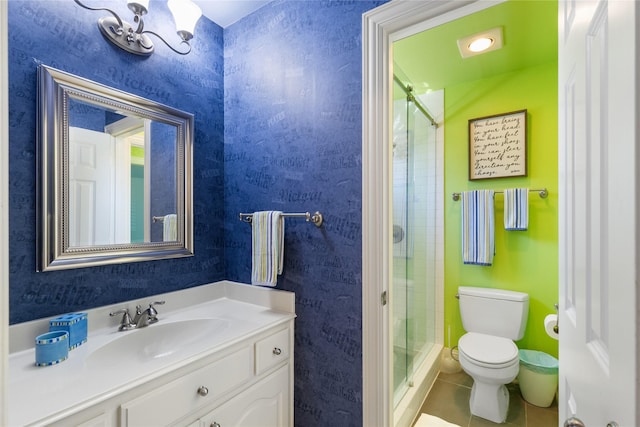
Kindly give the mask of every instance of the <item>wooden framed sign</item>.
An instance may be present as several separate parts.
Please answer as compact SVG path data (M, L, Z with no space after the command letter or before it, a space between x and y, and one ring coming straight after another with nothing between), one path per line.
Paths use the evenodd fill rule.
M527 109L469 120L469 180L509 177L527 176L527 149L526 145L527 131Z

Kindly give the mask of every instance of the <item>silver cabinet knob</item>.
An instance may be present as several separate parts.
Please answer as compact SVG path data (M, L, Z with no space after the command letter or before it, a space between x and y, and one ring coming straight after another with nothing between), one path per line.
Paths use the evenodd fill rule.
M275 347L273 350L273 354L276 355L280 355L282 352L283 351L279 348Z
M204 386L200 386L197 391L197 393L201 396L207 396L209 392L208 388Z
M575 417L569 417L564 423L564 427L585 427L585 424L579 419Z
M608 425L605 427L619 427L619 424L617 422L613 421L610 422L606 424Z
M210 424L210 427L221 427L221 425L219 423L215 422L214 422Z

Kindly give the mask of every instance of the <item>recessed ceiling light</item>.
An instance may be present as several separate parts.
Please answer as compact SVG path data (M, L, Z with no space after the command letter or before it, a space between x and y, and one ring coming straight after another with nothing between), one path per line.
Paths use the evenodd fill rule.
M469 57L499 49L502 47L502 30L501 26L496 28L492 29L475 34L459 39L457 42L460 53L463 58Z
M473 52L481 52L487 50L494 42L495 41L491 38L487 37L484 37L473 40L468 46L468 49L472 51Z

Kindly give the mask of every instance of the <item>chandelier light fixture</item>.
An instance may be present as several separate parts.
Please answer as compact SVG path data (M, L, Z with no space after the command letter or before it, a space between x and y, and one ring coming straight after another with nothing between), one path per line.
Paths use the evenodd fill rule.
M127 6L134 14L133 21L137 28L122 19L113 11L107 8L85 6L80 0L73 0L80 6L88 10L109 12L112 16L103 17L98 20L98 27L105 38L117 46L131 53L144 56L150 56L155 49L152 41L147 34L151 34L158 38L177 54L184 55L190 53L191 49L189 42L193 37L194 28L202 13L200 8L190 0L168 0L168 6L174 18L177 33L181 40L180 44L186 44L186 50L179 50L173 47L160 35L144 28L143 16L148 13L149 0L127 0Z

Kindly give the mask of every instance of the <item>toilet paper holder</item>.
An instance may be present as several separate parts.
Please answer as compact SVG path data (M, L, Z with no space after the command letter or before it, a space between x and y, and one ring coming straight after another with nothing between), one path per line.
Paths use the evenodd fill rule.
M559 317L559 306L557 302L554 306L556 310L557 314L556 320L556 324L554 325L553 330L556 333L560 332L559 331L558 321Z

